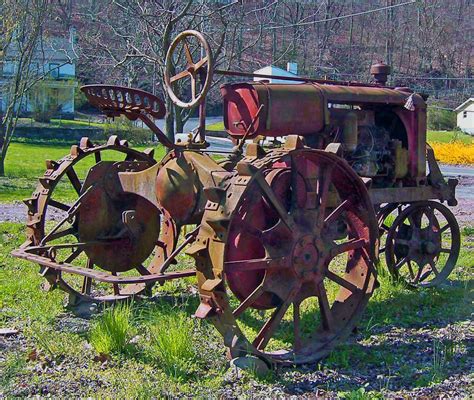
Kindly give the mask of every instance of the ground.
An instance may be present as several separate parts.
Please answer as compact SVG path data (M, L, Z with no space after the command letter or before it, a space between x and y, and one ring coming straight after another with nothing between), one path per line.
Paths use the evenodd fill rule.
M14 144L11 162L6 165L10 178L0 180L0 243L0 328L12 329L9 335L0 334L0 397L18 396L105 397L129 398L174 396L225 397L325 396L358 399L366 398L423 396L427 398L450 397L468 398L474 396L474 324L472 320L474 249L474 206L472 196L473 178L462 177L459 206L454 208L462 233L462 249L458 264L448 283L440 288L412 290L390 279L383 261L380 266L381 285L372 298L357 330L347 343L334 350L328 358L319 363L284 369L262 376L229 368L221 338L209 323L191 318L198 303L195 281L190 278L158 288L150 299L96 313L90 318L79 317L64 307L65 297L59 290L45 292L39 289L44 279L37 273L37 266L10 257L10 252L21 244L23 237L24 205L12 201L29 195L33 186L32 179L43 172L43 163L37 159L59 158L68 150L63 147L38 147ZM62 194L67 198L70 194L66 188Z

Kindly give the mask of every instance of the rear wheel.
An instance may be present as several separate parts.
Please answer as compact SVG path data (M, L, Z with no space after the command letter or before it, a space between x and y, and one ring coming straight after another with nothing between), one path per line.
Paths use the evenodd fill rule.
M216 311L211 319L224 337L232 358L252 353L271 363L305 363L317 360L325 356L352 332L374 289L376 282L374 263L377 228L375 215L364 184L343 160L335 155L316 150L301 149L288 152L275 152L249 165L241 164L237 166L238 172L227 191L227 202L218 210L206 212L203 219L213 229L214 239L200 235L203 241L209 240L210 263L204 266L198 258L201 297L214 306ZM228 229L224 235L216 230L215 218L231 214ZM203 233L211 231L204 228Z

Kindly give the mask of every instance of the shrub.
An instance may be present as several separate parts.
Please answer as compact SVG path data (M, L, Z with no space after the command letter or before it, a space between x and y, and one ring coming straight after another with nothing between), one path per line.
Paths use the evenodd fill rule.
M104 139L106 140L112 135L116 135L122 140L126 140L132 143L137 144L146 144L151 142L152 137L153 133L147 128L142 128L135 126L134 122L129 120L125 117L121 116L122 117L117 117L111 122L104 124Z
M456 114L452 111L433 107L429 107L428 110L427 119L428 129L437 130L451 130L456 129Z
M130 338L132 334L131 317L131 306L127 304L123 303L107 309L104 312L94 323L90 335L90 343L98 353L108 355L114 353L122 353L127 350Z
M474 164L474 144L467 144L459 142L443 143L439 143L435 142L430 144L434 151L436 159L442 163L453 164Z

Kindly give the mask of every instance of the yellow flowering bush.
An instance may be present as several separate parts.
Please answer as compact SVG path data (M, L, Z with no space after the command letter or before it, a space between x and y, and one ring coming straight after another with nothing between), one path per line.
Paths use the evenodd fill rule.
M447 143L433 142L429 143L434 151L435 157L439 162L449 164L474 164L474 143L467 144L457 141Z

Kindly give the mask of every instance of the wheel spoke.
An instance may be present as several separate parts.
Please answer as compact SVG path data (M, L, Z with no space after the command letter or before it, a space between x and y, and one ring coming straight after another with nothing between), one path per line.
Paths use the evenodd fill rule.
M439 272L435 266L435 262L433 259L429 264L432 270L437 277L439 274Z
M351 204L350 200L346 199L335 209L334 209L328 217L324 220L324 224L326 225L330 225L334 222L340 217L342 213L348 209Z
M91 291L92 282L92 278L90 277L85 276L83 280L82 290L82 294L90 295ZM89 260L88 258L87 264L87 268L89 269L93 269L94 265L90 258Z
M328 299L326 290L322 281L318 286L318 294L317 294L321 316L322 323L324 330L329 331L333 331L334 323Z
M191 92L192 100L195 100L196 98L196 79L194 75L192 74L190 74L191 82Z
M360 290L355 285L329 270L327 270L326 273L326 277L332 281L343 287L353 293L355 293Z
M264 293L264 288L263 281L233 312L233 317L237 318L249 307Z
M302 345L301 335L300 316L300 303L295 301L294 303L293 301L293 317L294 339L294 348L295 352L299 351L301 349Z
M243 272L266 269L270 270L283 269L288 268L288 263L285 257L270 259L271 258L258 259L254 259L233 261L229 261L224 263L227 272Z
M395 266L395 270L396 268L397 270L401 268L404 264L408 262L409 260L408 256L404 257L397 262Z
M73 235L78 232L77 231L75 227L71 227L60 231L55 232L48 236L48 238L46 242L49 242L68 235Z
M451 248L447 249L449 248L442 248L441 247L440 252L445 253L449 253L447 254L451 253Z
M199 70L202 66L206 64L208 60L207 56L206 56L203 58L195 64L195 71Z
M364 247L366 244L366 240L362 238L358 238L360 239L353 239L347 242L341 244L337 244L331 249L330 253L330 257L333 258L340 254L353 250L355 250Z
M277 212L282 221L287 225L287 227L291 229L294 224L292 217L288 214L285 208L275 194L273 190L269 185L265 179L261 174L257 174L256 181L260 187L265 197L271 204Z
M57 201L53 199L51 199L48 201L48 205L53 207L64 211L68 211L70 208L70 206L61 202Z
M113 283L113 285L114 295L119 296L120 294L120 289L118 283ZM117 273L115 272L110 273L114 276L117 276Z
M279 324L289 307L293 300L295 290L293 289L287 299L279 306L275 310L269 320L268 319L259 332L256 338L254 339L253 344L258 350L263 350L266 346L275 332Z
M74 169L73 168L69 168L66 173L69 179L77 194L80 194L82 186L82 185Z
M415 278L415 276L411 262L412 261L408 259L407 262L408 269L409 271L410 277L413 281Z
M64 261L65 265L66 264L70 263L75 259L82 253L83 249L84 248L76 248Z
M142 265L140 265L136 267L136 269L140 274L144 276L146 275L150 275L152 273L149 270Z
M426 209L425 213L428 219L430 227L432 228L436 226L435 221L436 219L433 208L430 207Z
M187 65L189 66L193 66L194 64L189 46L186 39L183 39L183 43L185 54L186 59L187 61Z
M382 229L388 232L390 228L390 227L384 223L382 223L381 226Z
M423 269L423 267L418 264L416 265L418 265L418 269L417 273L413 282L415 284L417 284L420 279Z
M320 169L320 176L318 184L318 191L317 204L319 208L318 216L317 223L316 221L317 226L322 226L324 221L327 202L331 180L333 168L332 166L328 166L324 169Z
M191 75L190 74L187 70L186 70L177 74L170 78L170 82L173 83L176 81L183 79Z
M255 227L255 226L251 224L251 221L242 220L242 231L254 237L259 238L261 237L263 232L259 229Z
M448 228L450 228L449 222L448 224L447 224L440 229L439 232L441 234L445 232Z

